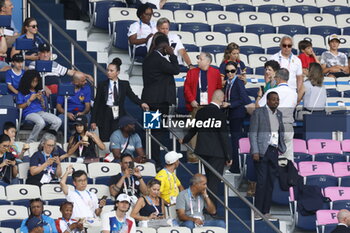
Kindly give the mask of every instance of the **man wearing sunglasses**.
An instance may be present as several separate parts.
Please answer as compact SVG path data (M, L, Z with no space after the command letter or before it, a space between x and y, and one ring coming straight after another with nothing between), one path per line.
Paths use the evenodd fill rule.
M300 90L302 86L303 83L302 66L300 59L295 55L292 53L293 41L291 37L289 36L285 36L281 38L280 45L281 51L273 55L268 59L270 60L274 60L278 62L280 64L281 68L286 68L289 72L289 77L288 84L291 88Z

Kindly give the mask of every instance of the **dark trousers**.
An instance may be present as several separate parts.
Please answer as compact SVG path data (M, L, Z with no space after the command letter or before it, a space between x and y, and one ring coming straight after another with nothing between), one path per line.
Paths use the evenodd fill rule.
M100 139L104 142L108 142L110 141L110 137L113 132L118 129L118 124L119 118L115 119L113 117L112 109L108 107L107 107L105 112L103 113L105 117L103 122L100 122L100 124L98 124L99 134Z
M233 173L240 173L239 162L239 155L238 151L239 145L239 139L241 138L243 126L243 118L235 118L229 120L229 124L231 137L233 153L232 152L233 163L230 168L230 172Z
M255 162L255 167L257 179L255 198L255 207L264 214L266 214L270 212L271 203L273 188L274 181L276 177L277 173L278 159L278 152L276 148L269 146L263 158L262 156L258 162Z
M204 165L207 181L207 186L214 194L218 195L219 190L219 186L221 182L220 178L219 178L205 166ZM202 158L212 166L219 174L223 175L224 168L225 164L225 159L223 158L207 156L199 156ZM208 194L210 198L217 207L217 202L216 197L215 199L209 191Z

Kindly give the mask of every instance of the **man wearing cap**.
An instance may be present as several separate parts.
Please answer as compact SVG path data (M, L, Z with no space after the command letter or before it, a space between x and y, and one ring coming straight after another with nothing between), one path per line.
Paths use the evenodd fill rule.
M78 71L66 68L55 61L52 61L52 71L50 72L40 72L41 76L45 79L45 86L49 89L47 90L48 94L57 94L58 90L58 83L59 83L58 79L66 75L73 77L87 78L92 84L94 81L93 77L91 75ZM50 45L46 43L42 43L44 44L40 44L38 49L39 51L38 56L39 60L48 61L52 60L51 59ZM32 61L29 65L28 69L35 69L36 65L36 61Z
M23 64L24 60L23 55L18 53L13 56L11 60L12 60L12 69L8 70L7 71L5 75L6 79L6 82L8 86L9 93L13 95L17 95L18 93L18 89L20 81L24 73L23 66Z
M177 177L175 173L175 171L181 162L178 160L184 156L180 153L175 152L177 151L169 151L165 156L165 162L166 164L164 169L160 170L157 174L155 178L161 182L160 190L161 196L161 198L167 202L168 204L172 205L176 204L176 197L178 196L179 192L183 191L184 189L180 181Z
M348 58L347 57L344 53L338 51L339 45L340 45L340 41L339 37L335 34L331 34L328 38L329 51L326 51L322 53L320 61L321 67L322 65L323 72L326 76L333 77L340 77L349 76Z
M131 200L129 196L125 194L120 194L116 199L114 211L108 212L102 215L102 232L105 233L115 232L126 233L136 233L136 227L135 220L131 217L126 214L131 206Z

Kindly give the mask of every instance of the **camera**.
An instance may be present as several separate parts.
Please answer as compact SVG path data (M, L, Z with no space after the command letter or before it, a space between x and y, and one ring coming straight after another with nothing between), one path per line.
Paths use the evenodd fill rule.
M11 152L6 152L6 159L11 161L15 161L16 158L15 157Z
M135 166L134 162L129 162L129 168L132 169L135 167Z

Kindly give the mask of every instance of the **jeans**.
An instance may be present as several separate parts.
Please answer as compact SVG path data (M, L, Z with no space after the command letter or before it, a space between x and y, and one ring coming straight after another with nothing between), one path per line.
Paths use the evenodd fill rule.
M208 226L217 227L226 228L226 225L224 221L222 220L205 220L203 226ZM186 221L182 223L179 225L182 226L192 229L195 228L195 225L193 221Z

